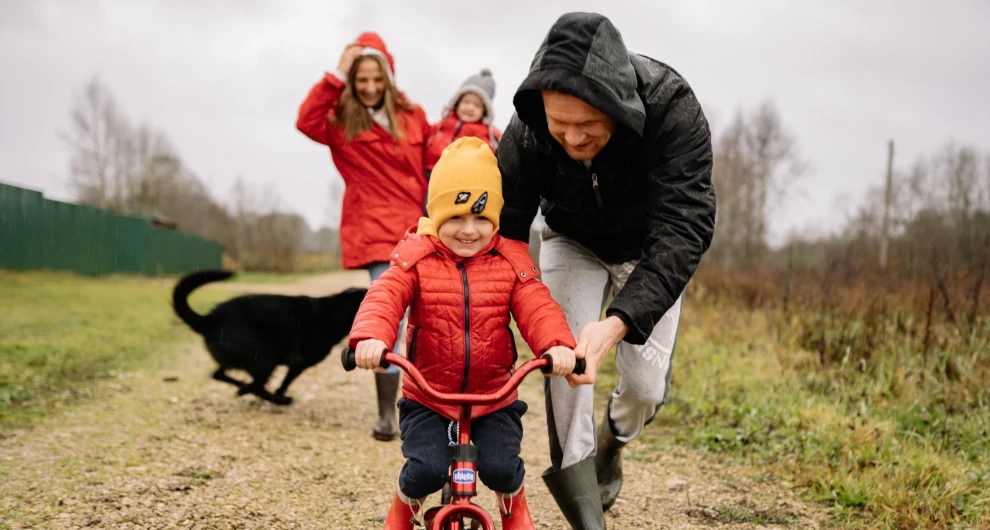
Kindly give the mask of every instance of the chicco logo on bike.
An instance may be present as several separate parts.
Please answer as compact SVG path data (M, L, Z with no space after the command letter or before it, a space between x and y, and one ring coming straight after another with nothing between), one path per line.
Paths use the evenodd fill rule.
M455 469L453 472L453 479L454 483L463 484L471 484L475 482L475 471L468 469Z

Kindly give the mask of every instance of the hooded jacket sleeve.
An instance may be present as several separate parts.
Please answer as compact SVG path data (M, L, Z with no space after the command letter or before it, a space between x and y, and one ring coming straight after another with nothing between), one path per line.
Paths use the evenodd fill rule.
M415 268L404 272L400 267L392 266L373 282L360 306L349 334L349 347L354 348L360 341L371 338L380 340L389 345L395 344L397 337L397 328L415 292Z
M499 233L507 238L529 243L530 229L540 204L540 198L536 180L534 157L525 149L524 142L527 131L526 125L514 114L503 135L496 151L498 165L502 178L502 191L504 203L500 219Z
M341 79L332 73L328 73L314 85L299 108L296 125L297 129L311 139L322 144L330 146L333 137L328 132L327 116L329 111L337 106L344 89L345 83Z
M707 121L693 92L683 86L662 109L648 115L644 143L647 147L648 183L648 236L641 259L606 312L607 316L619 316L629 328L625 341L634 344L644 344L655 326L682 293L713 238L717 197L712 182L712 152L711 135Z

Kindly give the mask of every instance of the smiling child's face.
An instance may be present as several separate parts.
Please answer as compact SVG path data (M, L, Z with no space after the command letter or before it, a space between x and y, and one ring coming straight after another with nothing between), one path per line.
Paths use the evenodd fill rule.
M438 235L441 242L455 254L463 258L470 258L485 248L491 241L495 232L493 223L488 219L480 215L471 214L462 216L454 216L443 223L438 229Z

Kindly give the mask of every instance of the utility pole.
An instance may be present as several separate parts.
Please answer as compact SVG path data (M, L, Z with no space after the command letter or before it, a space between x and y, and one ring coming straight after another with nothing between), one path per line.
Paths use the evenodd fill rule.
M890 211L892 200L892 174L893 168L894 146L893 140L888 140L888 159L886 177L886 184L884 210L881 239L879 253L879 265L881 269L885 269L887 264L890 224Z

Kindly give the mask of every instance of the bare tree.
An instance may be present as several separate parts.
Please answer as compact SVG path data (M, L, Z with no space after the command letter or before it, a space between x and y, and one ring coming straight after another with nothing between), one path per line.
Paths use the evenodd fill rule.
M947 182L947 214L957 229L959 250L964 260L973 261L980 256L973 218L979 203L979 159L975 150L968 147L958 147L950 142L939 157L939 165L944 178L943 182Z
M146 216L169 221L180 230L221 242L228 253L249 268L286 271L295 267L296 255L311 230L300 216L282 211L278 194L270 183L262 187L250 187L242 177L238 177L231 193L232 203L229 208L215 200L201 179L184 164L180 155L165 133L147 124L133 126L118 108L110 91L95 76L87 83L70 115L70 127L58 133L71 149L70 171L72 184L79 202L104 208L121 214ZM343 182L335 178L330 185L330 218L332 227L339 225L340 200L343 193Z
M782 119L774 102L770 100L759 106L751 118L747 143L752 159L754 177L755 175L756 218L751 229L751 248L759 253L754 257L757 261L761 259L768 231L767 219L772 210L772 206L780 203L786 196L795 179L806 170L807 164L800 157L793 134L785 129Z
M238 258L240 249L250 248L253 244L249 239L251 235L250 231L243 228L249 220L250 200L246 184L242 176L239 175L236 179L231 192L232 200L231 208L235 223L234 246L237 250L233 255Z
M111 92L95 77L88 82L70 116L70 130L61 132L60 136L71 147L70 172L72 185L80 202L108 209L119 213L151 215L159 212L166 195L173 192L183 170L181 161L165 135L144 124L134 129L118 108Z
M126 134L126 123L122 120L112 95L95 75L86 85L70 115L70 130L59 132L60 138L68 144L72 151L70 162L70 182L76 194L83 203L113 209L122 198L124 177L118 164L122 141Z
M259 268L284 272L294 270L296 257L305 236L309 229L306 223L300 215L271 212L257 218L255 225L258 246L254 254Z
M768 219L775 206L784 200L794 179L806 171L807 165L800 157L794 136L784 127L782 119L774 103L768 100L748 116L738 111L733 120L715 140L714 180L719 193L719 207L715 240L712 250L712 259L722 266L755 266L761 262L767 249Z
M300 215L279 211L280 197L270 182L259 188L251 187L242 177L237 177L232 191L233 201L232 208L236 226L236 239L237 257L243 266L253 269L288 271L293 269L297 255L303 245L305 237L310 231L308 225Z
M130 187L128 201L128 206L131 211L139 213L160 213L169 196L178 192L180 187L190 185L193 180L199 180L186 174L183 164L165 135L151 131L149 127L141 126L129 143L131 160L135 161L128 178Z
M740 262L740 250L743 246L746 233L745 227L749 225L748 218L752 211L749 204L751 196L747 189L751 182L750 165L745 158L744 139L746 126L744 116L739 111L731 123L716 140L713 179L719 195L719 207L716 213L716 231L711 253L723 267L731 267Z

